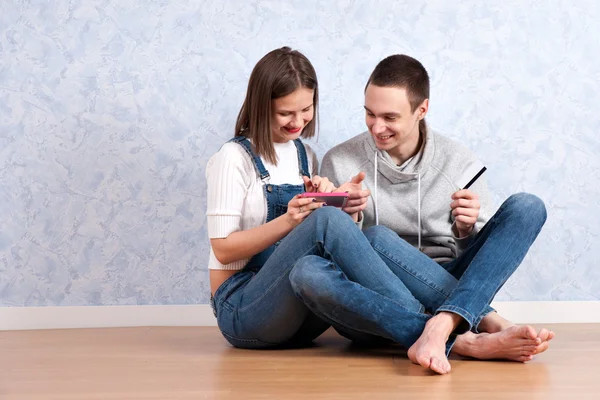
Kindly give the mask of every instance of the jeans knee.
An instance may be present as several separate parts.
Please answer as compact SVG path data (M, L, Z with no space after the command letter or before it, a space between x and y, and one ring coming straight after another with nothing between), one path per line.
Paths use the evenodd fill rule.
M290 273L289 278L292 289L297 297L307 304L320 304L326 301L331 301L331 296L330 275L324 272L323 268L330 268L328 261L318 256L311 255L303 257L296 262Z
M413 250L413 246L400 237L396 232L382 225L377 225L367 228L363 233L373 248L378 249L394 249L395 253Z
M510 196L507 200L505 204L509 208L510 212L515 214L521 221L533 222L537 225L542 226L545 222L547 218L547 211L544 202L538 197L529 193L518 193Z
M382 239L384 240L393 235L397 236L397 234L390 229L382 225L375 225L363 230L365 237L372 243Z
M349 216L349 215L340 209L332 206L323 206L312 212L307 219L311 219L316 226L321 227L327 227L342 230L349 230L357 227L353 220Z
M313 292L316 285L318 283L315 279L316 275L314 265L317 263L322 262L323 259L319 256L309 255L310 256L305 256L298 260L290 272L289 277L290 283L295 294L301 298L305 297L308 293Z
M342 216L347 215L341 209L331 206L324 206L315 210L312 214L313 214L321 218L332 219L337 219L341 217Z

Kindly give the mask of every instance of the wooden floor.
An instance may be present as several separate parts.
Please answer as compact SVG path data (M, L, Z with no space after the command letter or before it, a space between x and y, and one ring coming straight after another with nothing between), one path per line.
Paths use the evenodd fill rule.
M452 359L453 372L446 376L436 376L410 363L400 349L363 350L354 348L333 332L326 332L311 349L251 351L235 349L228 345L215 328L137 328L0 332L0 399L222 399L272 398L277 399L385 399L495 399L500 398L539 399L600 399L600 325L553 325L557 337L548 351L526 365L506 362L484 362Z

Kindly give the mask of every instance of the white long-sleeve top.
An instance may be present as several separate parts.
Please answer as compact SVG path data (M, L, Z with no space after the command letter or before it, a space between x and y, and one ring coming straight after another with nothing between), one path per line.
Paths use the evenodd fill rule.
M209 159L206 169L207 191L207 226L209 239L220 238L225 238L234 232L251 229L266 223L267 211L266 199L263 190L263 183L258 174L251 157L240 144L231 142L223 145L221 149ZM299 166L297 148L292 140L285 143L274 143L275 150L278 158L278 166L273 165L261 158L264 165L270 175L268 183L276 185L285 184L291 184L296 185L303 184ZM217 260L211 246L208 269L239 270L246 265L249 259L240 260L224 265ZM308 145L304 143L307 155L309 169L312 175L318 174L318 161L314 152Z

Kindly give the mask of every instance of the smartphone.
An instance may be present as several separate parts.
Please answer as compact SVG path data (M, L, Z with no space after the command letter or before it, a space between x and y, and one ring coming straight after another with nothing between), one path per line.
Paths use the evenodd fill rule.
M338 208L342 208L346 206L347 201L348 197L348 193L343 192L325 193L319 193L308 192L300 194L300 197L305 198L313 198L317 199L317 201L326 203L327 206L333 206Z

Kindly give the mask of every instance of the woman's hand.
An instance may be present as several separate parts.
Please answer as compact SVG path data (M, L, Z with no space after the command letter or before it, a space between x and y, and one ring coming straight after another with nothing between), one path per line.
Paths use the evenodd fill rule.
M303 198L298 195L288 202L288 209L285 215L288 222L293 228L300 224L303 220L315 210L323 206L323 202L317 202L317 200L313 198Z
M334 191L335 187L332 182L330 182L328 178L319 176L315 174L312 179L308 178L307 176L303 176L306 192L330 193Z

